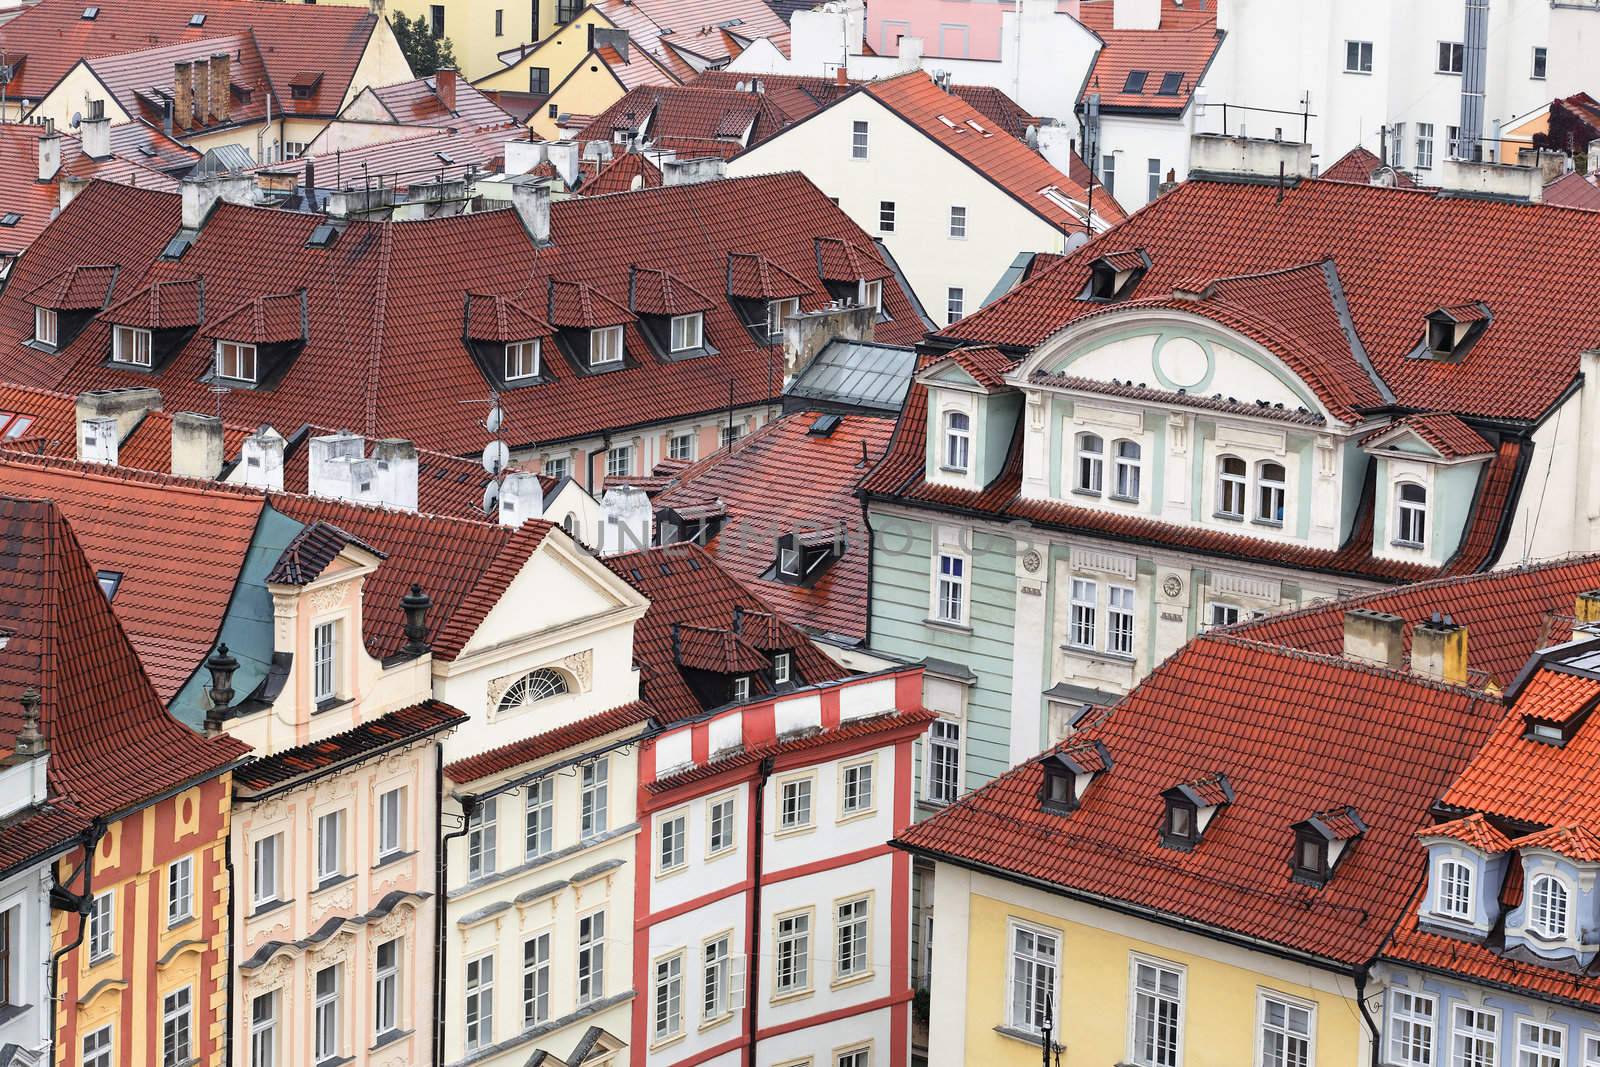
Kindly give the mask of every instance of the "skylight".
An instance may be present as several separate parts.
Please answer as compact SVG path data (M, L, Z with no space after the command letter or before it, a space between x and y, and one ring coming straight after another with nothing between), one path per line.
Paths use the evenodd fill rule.
M1141 70L1133 70L1128 73L1123 89L1123 93L1142 94L1149 72Z
M143 155L149 157L153 157L157 154L153 148L145 144L136 145L138 151Z
M448 153L444 151L438 151L434 154L444 163L452 165L457 161Z
M940 122L951 129L958 129L957 125L953 120L942 114L936 116Z
M338 232L333 224L326 222L316 225L306 242L307 247L327 247L332 243Z
M123 577L122 572L102 570L96 573L97 581L108 602L114 599Z
M4 215L0 215L0 226L11 227L17 225L21 218L21 214L14 212L6 212Z
M1179 94L1183 76L1182 72L1166 72L1163 76L1160 86L1157 91L1157 95L1170 96L1175 96Z
M976 120L968 119L966 124L984 136L990 136L990 132Z
M162 252L162 259L175 260L181 258L188 250L198 236L195 232L180 231L167 245Z
M197 12L191 15L188 25L192 27L202 27L206 20L206 14L202 12Z
M100 10L98 6L88 6L82 11L81 19L91 21L96 19Z

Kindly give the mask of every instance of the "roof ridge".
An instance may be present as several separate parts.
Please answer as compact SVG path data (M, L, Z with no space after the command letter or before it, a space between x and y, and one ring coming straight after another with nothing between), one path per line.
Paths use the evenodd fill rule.
M369 351L368 370L365 381L365 436L372 437L376 432L378 378L380 373L386 323L387 299L393 242L393 220L385 220L379 232L379 256L376 274L373 317L374 322Z
M1503 695L1469 685L1459 685L1417 674L1408 669L1392 668L1335 654L1317 652L1299 647L1244 637L1238 632L1230 631L1200 634L1195 640L1209 640L1281 654L1293 659L1336 666L1379 677L1401 680L1445 692L1487 699L1499 703L1504 703Z

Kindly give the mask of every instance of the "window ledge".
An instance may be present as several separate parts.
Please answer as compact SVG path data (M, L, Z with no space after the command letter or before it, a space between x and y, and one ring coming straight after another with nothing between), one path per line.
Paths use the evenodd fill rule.
M355 878L355 874L339 874L318 882L311 892L314 896L327 890L335 888L351 881Z
M356 1059L352 1056L337 1056L323 1059L315 1062L315 1067L343 1067L343 1065L354 1063Z
M772 996L768 1002L772 1005L779 1005L805 999L811 997L814 992L814 988L808 987L803 989L786 992Z
M732 1020L734 1016L732 1012L725 1012L721 1014L705 1020L700 1023L698 1029L703 1032L721 1026Z
M1072 495L1087 497L1098 499L1103 495L1101 491L1075 487L1070 490Z
M1282 529L1284 525L1283 521L1279 520L1266 519L1257 517L1250 520L1253 525L1278 529Z
M852 987L869 981L876 976L876 971L867 971L862 973L841 978L835 978L830 984L830 989L836 990Z
M252 920L289 905L293 901L282 899L274 899L260 904L247 915L247 919Z
M924 625L956 633L970 634L973 632L970 626L954 622L936 619L931 617L923 620Z
M1217 520L1236 523L1242 523L1245 517L1241 514L1237 515L1219 512L1214 512L1212 517Z
M165 928L169 932L177 930L193 922L197 919L196 915L191 913L168 921Z
M1029 1031L1003 1024L992 1027L994 1033L1026 1044L1036 1049L1039 1047L1042 1035Z
M408 850L393 853L380 857L373 866L372 870L378 870L400 862L417 854L415 850Z
M943 464L939 468L940 472L967 477L970 473L970 468L955 467Z
M339 696L335 696L317 702L313 714L321 714L353 703L353 698Z
M1126 666L1133 666L1136 662L1136 656L1104 651L1098 649L1077 645L1066 644L1059 646L1061 651L1094 661Z
M1137 505L1141 503L1140 497L1129 496L1113 493L1108 495L1108 499L1113 501Z
M811 833L815 831L816 827L815 823L807 823L809 824L795 826L787 828L776 830L773 835L776 838L793 837Z
M1423 551L1426 546L1422 543L1395 539L1390 542L1391 547L1412 551Z
M412 1035L414 1031L409 1029L395 1029L378 1036L368 1051L376 1051L387 1046Z

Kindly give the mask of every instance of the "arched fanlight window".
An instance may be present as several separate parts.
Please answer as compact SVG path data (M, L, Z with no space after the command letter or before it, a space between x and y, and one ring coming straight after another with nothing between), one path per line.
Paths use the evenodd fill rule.
M1564 884L1556 876L1542 875L1532 881L1529 896L1530 904L1528 922L1530 928L1536 933L1547 938L1556 939L1566 937L1568 926L1568 908L1569 894Z
M517 711L537 702L568 692L569 688L565 676L552 668L543 668L534 671L517 680L506 690L499 703L499 712L504 713Z

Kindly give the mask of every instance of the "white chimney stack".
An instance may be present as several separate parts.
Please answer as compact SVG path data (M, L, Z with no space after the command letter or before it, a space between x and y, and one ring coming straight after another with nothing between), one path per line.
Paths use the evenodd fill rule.
M309 443L308 488L311 495L362 504L374 504L415 511L417 507L418 465L415 446L407 440L387 439L374 442L372 458L365 458L365 440L360 436L346 431L337 434L312 438Z
M569 190L577 185L580 147L576 141L568 140L548 142L546 148L547 158L557 170Z
M241 459L238 478L245 485L277 492L283 489L283 474L285 439L270 426L266 426L244 440L241 447Z
M185 179L180 184L182 197L181 212L181 228L192 231L199 230L218 200L233 204L249 206L254 203L255 182L253 176L245 175L218 175L200 179Z
M119 438L116 418L109 416L94 416L78 420L78 459L83 462L115 466L118 461Z
M541 245L550 243L550 225L551 189L545 180L523 176L511 179L508 183L511 189L513 207L533 241Z
M219 478L225 460L223 426L219 417L190 412L180 412L172 415L171 442L171 467L173 476L211 480Z
M364 459L365 443L361 436L346 432L312 438L308 443L308 491L312 496L336 499L353 499L356 483L351 467Z
M541 141L513 140L505 142L503 146L504 152L504 165L506 173L512 175L523 175L528 173L546 159L546 143Z
M528 520L542 518L544 511L543 488L537 475L526 472L513 472L506 475L502 481L500 490L499 521L502 525L519 527Z
M88 104L88 114L79 123L79 135L82 149L87 156L96 159L109 158L111 154L110 135L111 120L104 114L104 100L91 100Z
M663 184L668 186L694 184L718 180L726 177L726 161L718 156L694 159L676 159L662 163Z
M38 143L38 181L43 182L53 181L59 171L61 164L61 135L55 130L53 119L46 119L43 133Z
M377 466L377 487L380 503L393 508L416 511L418 504L418 460L416 447L411 441L402 439L382 439L374 442L372 460Z
M653 513L648 496L640 489L630 486L619 486L606 489L600 502L602 511L601 554L608 555L648 548L652 543Z

